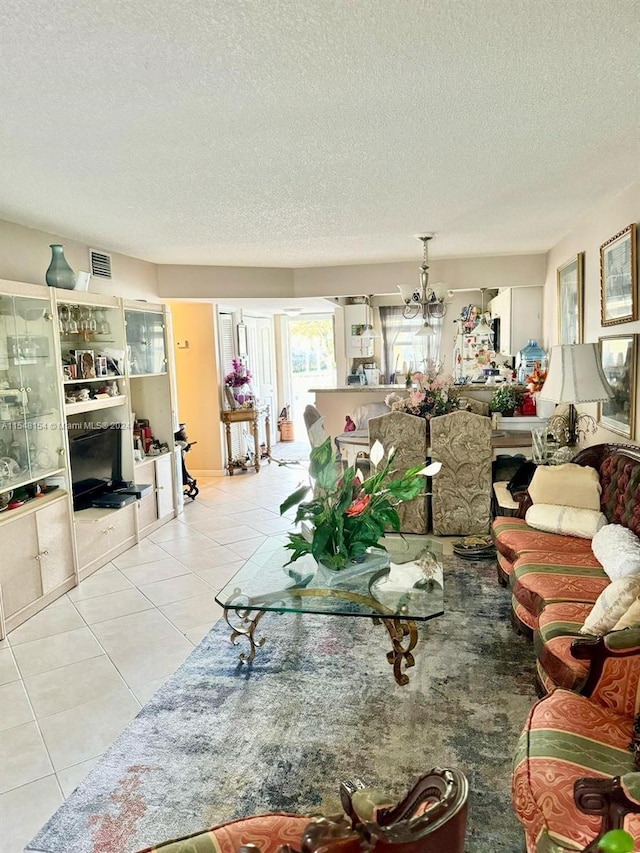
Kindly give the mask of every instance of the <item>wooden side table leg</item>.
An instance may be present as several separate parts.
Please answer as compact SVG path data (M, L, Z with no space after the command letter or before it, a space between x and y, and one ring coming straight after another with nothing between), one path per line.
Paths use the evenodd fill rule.
M258 418L256 412L256 416L252 422L252 427L254 442L254 465L256 473L258 473L260 469L260 456L259 441Z
M227 448L227 468L229 476L233 476L234 472L233 465L232 453L231 432L231 426L228 421L225 425L226 440Z

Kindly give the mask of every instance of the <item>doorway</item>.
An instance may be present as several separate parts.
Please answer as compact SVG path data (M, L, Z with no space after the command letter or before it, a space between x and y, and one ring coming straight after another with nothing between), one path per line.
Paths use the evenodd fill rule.
M334 338L334 321L332 313L283 318L283 361L286 366L283 384L283 390L290 407L290 417L293 421L296 436L307 436L303 416L306 405L315 403L315 395L308 390L312 388L329 388L336 387L336 368Z

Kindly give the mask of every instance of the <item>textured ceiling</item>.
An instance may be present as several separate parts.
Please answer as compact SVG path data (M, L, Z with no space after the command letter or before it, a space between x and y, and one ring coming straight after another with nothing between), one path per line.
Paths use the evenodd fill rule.
M545 251L575 224L576 218L638 177L640 5L636 0L186 0L5 0L2 9L2 208L3 218L156 262L291 267L415 259L421 252L412 235L429 229L438 233L431 247L432 257Z

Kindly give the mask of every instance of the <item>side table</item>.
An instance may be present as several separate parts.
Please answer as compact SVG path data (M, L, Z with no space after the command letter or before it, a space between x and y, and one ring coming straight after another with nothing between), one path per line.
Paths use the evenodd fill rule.
M260 469L260 448L258 430L259 418L265 417L265 425L267 456L269 464L271 460L270 427L270 413L268 405L254 407L220 411L220 419L225 426L227 453L227 469L230 476L234 475L231 434L231 424L249 422L254 441L254 468L257 473Z

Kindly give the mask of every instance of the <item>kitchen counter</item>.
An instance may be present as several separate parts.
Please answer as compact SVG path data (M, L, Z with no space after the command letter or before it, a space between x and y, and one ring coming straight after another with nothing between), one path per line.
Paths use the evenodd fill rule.
M385 396L392 391L401 392L406 392L406 388L404 384L400 385L380 385L354 385L331 388L312 388L308 390L311 393L327 392L332 393L347 393L378 392L383 392Z
M401 396L406 396L407 390L404 385L360 385L329 388L313 388L308 390L315 395L315 405L325 420L324 425L325 431L333 438L343 433L347 413L355 421L354 414L357 407L368 403L383 402L386 396L391 393L396 393ZM474 385L470 384L462 386L455 386L461 396L489 403L496 385ZM522 390L526 390L522 387L518 386Z

